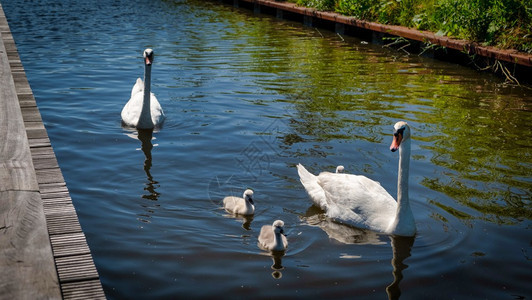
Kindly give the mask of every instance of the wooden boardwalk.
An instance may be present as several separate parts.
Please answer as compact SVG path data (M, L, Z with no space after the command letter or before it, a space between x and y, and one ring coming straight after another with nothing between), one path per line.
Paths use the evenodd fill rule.
M105 299L99 277L67 187L64 180L23 68L1 4L0 5L0 299Z

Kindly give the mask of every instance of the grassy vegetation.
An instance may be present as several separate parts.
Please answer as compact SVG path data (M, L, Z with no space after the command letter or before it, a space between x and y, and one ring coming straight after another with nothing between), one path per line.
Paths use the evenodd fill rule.
M484 45L490 45L502 48L511 48L532 54L532 5L530 0L289 0L303 6L312 7L321 10L328 10L370 21L374 21L384 24L399 25L424 30L432 31L438 34L478 42Z

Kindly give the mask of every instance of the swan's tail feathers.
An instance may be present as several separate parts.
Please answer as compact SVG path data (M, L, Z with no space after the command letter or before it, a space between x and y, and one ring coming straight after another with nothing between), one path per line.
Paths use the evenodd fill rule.
M325 192L322 187L319 183L318 177L314 175L307 171L303 165L299 164L298 163L297 167L300 180L306 191L309 196L316 205L325 210L327 209L327 205L326 196Z

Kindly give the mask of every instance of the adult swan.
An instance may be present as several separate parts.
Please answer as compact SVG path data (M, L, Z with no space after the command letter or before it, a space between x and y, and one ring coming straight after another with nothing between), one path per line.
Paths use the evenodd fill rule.
M124 107L121 113L122 120L125 125L138 128L139 129L152 129L155 127L159 127L164 122L165 116L161 106L153 93L151 93L151 68L154 58L154 54L153 50L148 48L143 52L145 70L144 81L139 78L137 80L131 91L131 97Z
M410 207L408 193L408 177L411 145L410 128L406 122L400 121L395 124L392 143L389 149L393 152L399 149L399 160L398 183L397 201L377 182L364 176L338 173L323 172L316 176L310 173L299 163L297 167L301 182L312 200L325 211L327 216L338 221L358 227L393 235L404 236L414 236L416 232L414 217Z

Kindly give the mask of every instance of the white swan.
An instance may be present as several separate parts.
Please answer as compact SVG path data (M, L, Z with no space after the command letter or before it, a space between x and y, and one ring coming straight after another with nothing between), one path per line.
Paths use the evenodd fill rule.
M159 126L164 122L165 116L161 106L153 93L151 93L151 68L154 58L153 50L148 48L143 52L145 69L144 80L138 78L131 92L131 97L124 107L121 113L122 120L125 125L135 127L141 129L152 129Z
M277 220L271 225L266 225L262 226L258 239L260 246L266 250L273 251L282 251L286 249L288 245L287 239L284 235L284 228L283 230L284 222L281 220Z
M344 171L344 166L342 165L338 165L336 169L335 173L343 173Z
M388 234L403 236L414 236L416 232L414 217L410 207L408 193L408 178L411 144L410 129L406 122L400 121L395 124L392 144L390 148L393 153L399 148L399 160L398 183L397 201L377 182L363 176L339 173L322 172L317 176L310 173L299 163L297 167L301 182L312 200L325 211L328 217L347 224Z
M235 214L246 215L250 215L254 214L255 209L253 199L252 200L253 195L253 191L250 189L246 189L243 194L243 198L231 196L228 196L223 199L224 208L228 211Z

